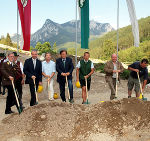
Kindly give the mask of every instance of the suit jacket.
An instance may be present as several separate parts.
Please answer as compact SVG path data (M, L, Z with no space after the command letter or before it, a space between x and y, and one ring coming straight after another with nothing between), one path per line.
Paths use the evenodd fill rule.
M2 70L2 65L4 62L5 58L1 60L0 63L0 77L2 77L1 68Z
M34 66L33 63L32 58L30 58L26 60L25 61L23 70L25 75L26 75L26 78L25 83L28 84L33 82L33 81L31 77L34 75L36 77L35 82L36 80L36 83L42 82L42 65L41 61L37 59L36 62L36 66L34 70Z
M112 61L108 61L105 65L104 70L106 74L105 78L106 80L106 82L108 82L110 78L111 80L113 75L114 66ZM123 67L121 62L117 61L117 70L121 70L122 73L124 71L124 67ZM120 80L120 72L118 75L118 79Z
M61 73L65 73L69 72L70 74L67 78L69 79L67 80L72 80L72 74L74 67L72 61L72 59L68 57L66 57L65 68L64 66L64 62L63 64L62 58L57 59L56 62L56 71L58 72L57 77L57 82L61 83L59 82L65 83L65 77L61 75Z
M7 62L3 63L1 68L2 78L2 82L4 86L8 85L12 85L12 83L10 79L9 80L9 76L15 77L14 78L14 83L16 79L15 80L16 68L17 70L16 65L11 66L11 65L8 60Z

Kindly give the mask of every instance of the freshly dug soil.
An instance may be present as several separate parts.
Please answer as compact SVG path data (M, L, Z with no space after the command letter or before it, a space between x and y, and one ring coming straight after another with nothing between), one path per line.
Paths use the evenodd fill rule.
M26 109L21 115L13 114L2 121L2 125L0 128L0 137L2 141L8 140L9 141L71 141L86 141L84 140L93 141L142 141L150 141L150 101L145 101L139 100L135 98L129 99L124 99L116 101L108 101L103 103L99 103L94 105L85 105L73 104L58 102L52 102L44 104L40 104L36 106Z

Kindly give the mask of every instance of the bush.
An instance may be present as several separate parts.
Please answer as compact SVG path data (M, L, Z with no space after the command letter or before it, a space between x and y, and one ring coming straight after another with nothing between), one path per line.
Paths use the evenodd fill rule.
M120 77L124 80L129 78L130 72L128 69L126 69L122 72L124 73L121 73Z
M101 63L97 63L99 64L95 64L95 66L94 66L96 71L101 71L99 72L104 73L104 68L105 64Z
M56 54L56 52L54 52L51 45L50 46L50 42L46 42L42 44L39 42L38 42L35 47L35 49L39 50L38 51L38 54L41 55L44 53L48 52L52 54ZM34 47L30 47L30 51L32 48ZM55 44L54 45L55 47Z

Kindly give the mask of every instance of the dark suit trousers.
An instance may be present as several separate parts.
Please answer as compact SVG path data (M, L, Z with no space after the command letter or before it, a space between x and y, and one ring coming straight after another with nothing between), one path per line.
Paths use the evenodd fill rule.
M6 94L5 93L5 89L6 89L4 85L3 87L3 93L2 91L1 87L2 89L2 77L0 77L0 93Z
M2 93L1 89L2 85L2 79L0 75L0 93Z
M8 89L8 93L6 101L6 111L10 111L12 106L16 105L16 100L14 92L12 85L7 85L6 88Z
M64 82L59 82L60 94L62 101L66 101L65 94L65 82L63 83ZM73 99L73 87L72 80L68 80L68 84L70 95L70 99Z
M21 107L23 105L22 102L22 92L23 94L22 89L22 83L21 85L22 78L17 80L16 81L16 85L15 85L18 95L18 99Z
M36 98L35 91L34 82L30 82L29 84L30 90L31 95L30 106L32 106L36 104ZM38 83L36 83L36 92L38 88Z

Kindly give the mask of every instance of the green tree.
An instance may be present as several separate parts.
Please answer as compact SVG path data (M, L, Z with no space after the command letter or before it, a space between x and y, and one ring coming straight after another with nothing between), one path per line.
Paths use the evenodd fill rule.
M57 52L57 46L56 41L53 45L52 50L55 52Z
M51 53L55 53L52 49L52 48L49 42L46 42L42 44L39 42L38 42L35 47L35 49L37 49L40 55L43 53L50 52Z
M13 46L13 44L10 37L9 33L8 32L5 40L5 45L12 46Z
M76 48L68 48L67 52L69 53L67 54L74 55L76 54L75 49Z
M102 49L102 54L103 52L102 57L103 58L107 60L110 59L111 55L116 51L116 49L113 45L113 42L111 40L108 40L104 41L104 43Z
M5 38L2 34L0 41L1 44L5 44Z

